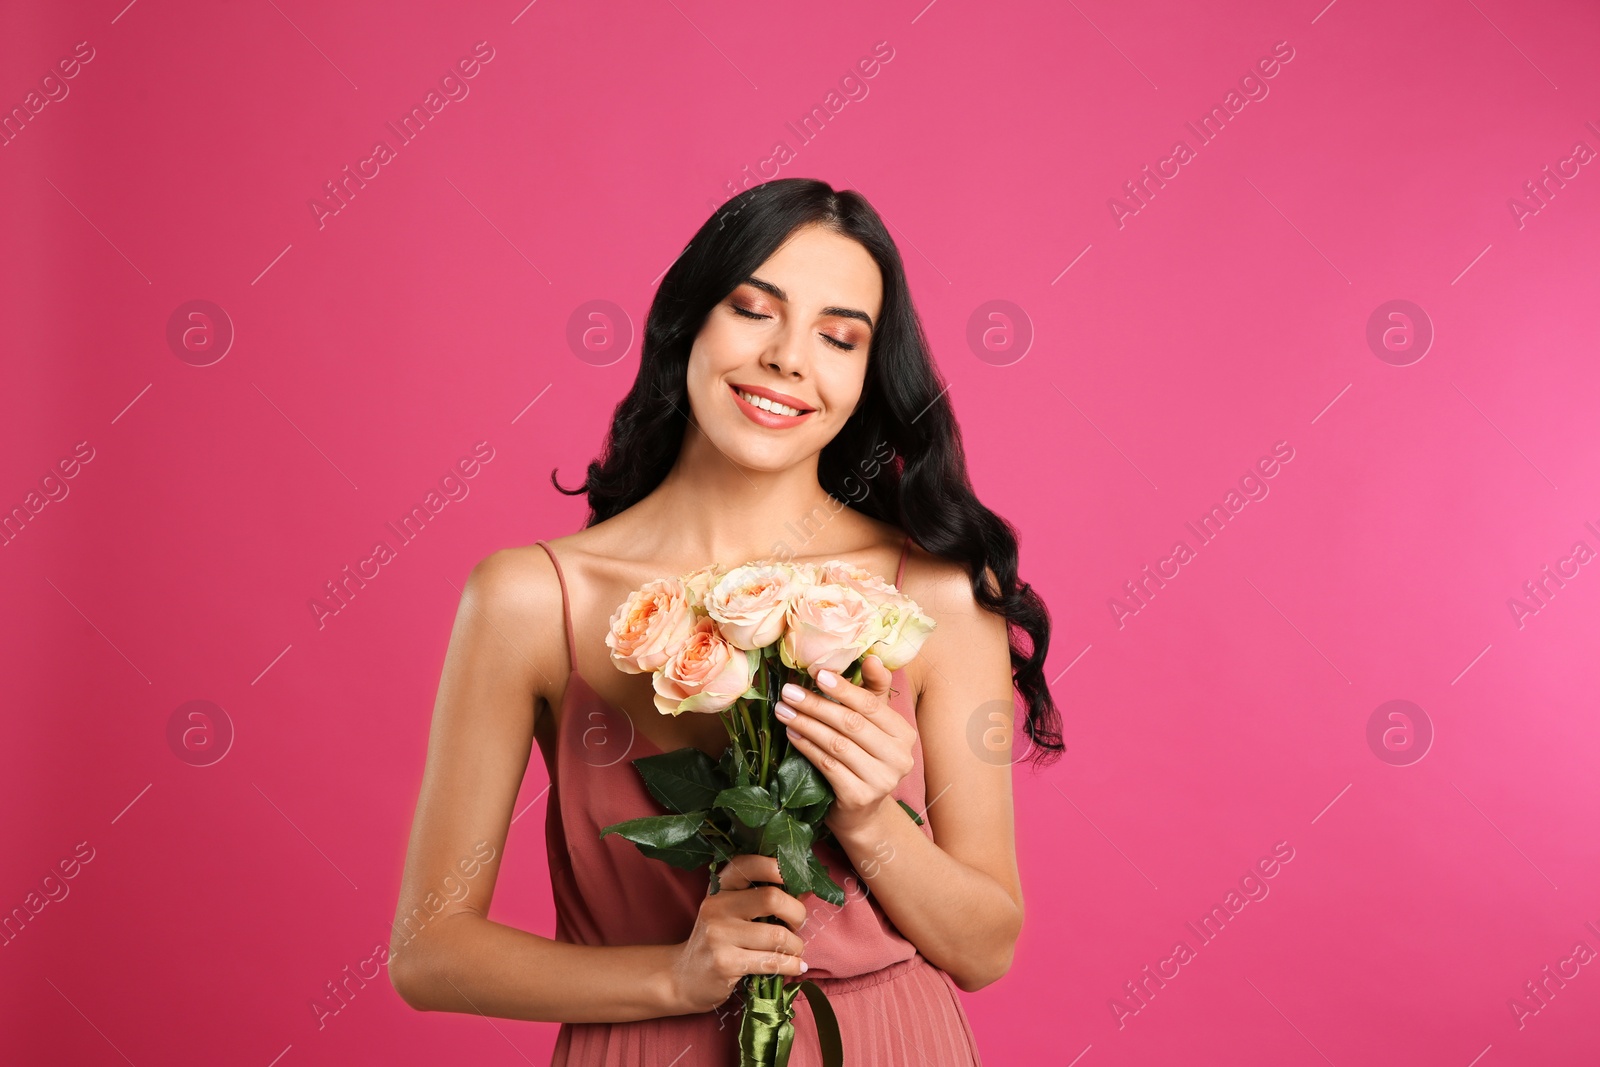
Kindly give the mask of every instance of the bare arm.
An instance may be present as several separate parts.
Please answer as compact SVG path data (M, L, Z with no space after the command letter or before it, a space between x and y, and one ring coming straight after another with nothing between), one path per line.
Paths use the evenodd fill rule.
M751 880L779 880L773 859L734 857L726 867L724 890L704 900L689 940L675 945L588 946L559 942L487 919L516 796L532 749L535 714L550 714L551 680L565 673L566 655L559 582L545 552L536 547L498 551L475 566L468 580L449 643L430 732L427 759L407 856L388 962L390 981L407 1004L416 1009L550 1022L621 1022L710 1011L726 1000L740 977L750 973L800 974L804 943L794 931L806 920L806 906L776 887L750 887ZM785 925L756 921L762 915L777 915Z
M515 799L532 749L534 717L547 702L552 680L565 672L560 589L547 556L535 547L497 552L478 563L468 579L449 642L429 736L427 760L409 844L390 951L389 972L393 986L411 1007L538 1021L626 1021L681 1013L673 994L670 969L676 946L584 946L558 942L487 919Z

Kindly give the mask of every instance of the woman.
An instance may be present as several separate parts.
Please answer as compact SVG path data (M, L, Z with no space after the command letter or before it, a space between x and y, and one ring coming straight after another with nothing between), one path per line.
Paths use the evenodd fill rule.
M716 211L665 275L647 318L639 373L583 486L591 509L585 528L569 537L493 553L471 571L446 655L388 965L393 985L413 1008L561 1022L553 1064L735 1064L743 975L784 973L816 979L837 1014L850 1066L980 1062L956 989L975 992L1007 972L1023 919L1011 803L1013 692L1021 694L1032 755L1042 761L1060 754L1059 718L1042 676L1050 622L1039 596L1018 580L1016 535L971 492L956 424L911 304L900 256L877 215L861 196L808 179L781 179L748 189ZM613 610L644 582L717 562L729 566L760 558L812 562L841 559L889 576L937 622L917 658L893 673L868 656L861 681L792 699L791 737L835 787L829 838L816 852L848 897L843 907L783 893L775 860L741 854L719 869L720 891L709 895L709 872L674 869L599 827L660 811L627 759L691 745L718 756L728 737L716 715L661 716L648 677L615 670L604 641ZM551 777L545 832L558 920L554 941L486 918L515 799L536 739ZM814 1019L803 996L796 1003L793 1067L819 1063ZM464 882L465 858L479 842L492 858ZM1011 625L1030 637L1027 651L1010 647ZM895 801L927 814L921 827Z

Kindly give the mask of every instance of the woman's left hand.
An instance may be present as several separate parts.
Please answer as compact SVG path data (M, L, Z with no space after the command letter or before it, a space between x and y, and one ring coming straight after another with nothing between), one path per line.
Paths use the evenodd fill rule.
M868 825L887 806L895 806L892 794L914 767L913 749L917 739L917 729L887 702L892 674L875 655L862 660L860 687L831 672L819 672L820 695L786 684L778 707L780 722L786 706L798 713L786 723L791 742L831 784L836 798L824 822L838 836ZM824 680L830 676L834 681L830 687Z

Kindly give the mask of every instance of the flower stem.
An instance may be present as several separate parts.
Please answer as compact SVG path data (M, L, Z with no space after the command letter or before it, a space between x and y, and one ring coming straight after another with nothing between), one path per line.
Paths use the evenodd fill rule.
M745 701L739 699L736 703L743 718L746 731L746 738L753 747L755 739L756 732ZM759 784L765 785L764 779L765 769L764 765L757 769L760 776ZM753 749L749 756L755 756Z
M758 713L760 724L760 743L758 784L764 788L767 783L770 741L771 707L770 679L771 673L769 658L764 651L760 658L756 688L762 694L764 705Z
M737 702L718 715L725 727L730 739L730 744L734 751L736 771L742 773L748 762L744 748L741 744L736 715L739 707Z
M770 726L768 722L763 721L761 733L761 772L759 785L766 787L769 769Z

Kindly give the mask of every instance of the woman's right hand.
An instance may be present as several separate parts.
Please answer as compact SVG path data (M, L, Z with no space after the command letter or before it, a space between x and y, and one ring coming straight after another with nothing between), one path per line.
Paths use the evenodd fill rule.
M804 925L808 909L795 897L781 889L782 877L775 857L746 854L733 855L719 872L720 890L704 899L689 939L677 947L671 974L674 996L686 1014L711 1011L727 1000L744 975L800 975L806 967L801 958L805 945L796 932ZM775 916L781 923L757 921L763 916ZM771 882L775 885L753 886L753 882Z

